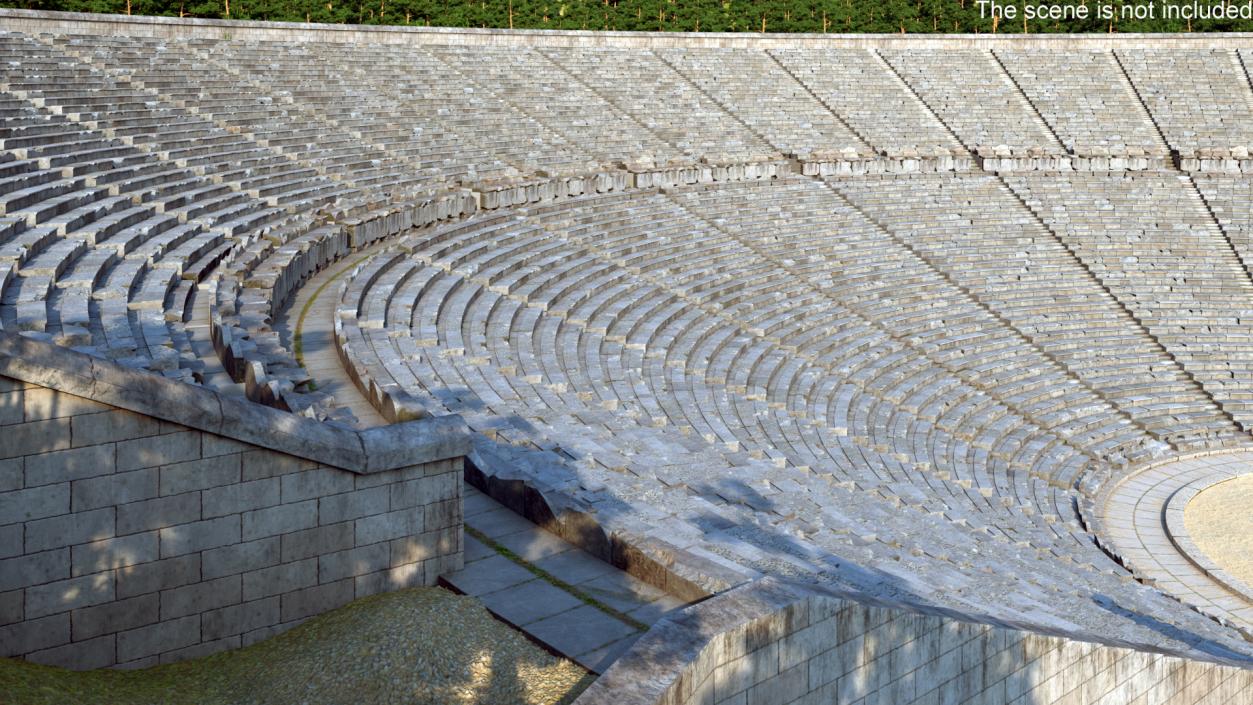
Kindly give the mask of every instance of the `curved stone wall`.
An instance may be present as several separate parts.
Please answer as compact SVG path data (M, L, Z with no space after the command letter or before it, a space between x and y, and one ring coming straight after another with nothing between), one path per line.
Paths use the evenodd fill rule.
M1211 661L1186 660L1147 651L1018 630L1011 627L968 622L953 614L882 603L867 603L865 599L767 578L722 594L663 619L578 699L576 705L685 705L737 703L781 705L876 702L910 705L929 703L970 703L1038 705L1159 702L1175 705L1218 705L1253 699L1253 671L1226 663L1222 651L1215 652Z

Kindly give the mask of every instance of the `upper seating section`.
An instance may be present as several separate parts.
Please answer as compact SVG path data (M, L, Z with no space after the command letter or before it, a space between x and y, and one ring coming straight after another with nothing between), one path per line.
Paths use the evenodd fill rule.
M664 49L654 53L685 76L706 95L729 110L759 136L783 153L804 155L813 152L818 146L830 151L854 150L859 153L866 152L868 145L844 125L802 85L790 76L768 53L721 49Z
M1138 49L1133 51L1117 50L1115 54L1171 147L1184 156L1200 156L1207 150L1241 150L1245 157L1253 146L1253 95L1245 65L1248 55L1231 50L1217 49L1210 51L1171 51Z
M572 76L603 96L620 110L631 115L646 128L687 155L695 157L759 156L774 154L777 150L713 100L688 79L651 52L580 48L543 48L540 52L564 68Z
M996 50L995 55L1071 154L1079 155L1124 154L1135 149L1151 155L1166 155L1168 149L1113 55L1103 51L1077 51L1069 52Z
M656 161L664 163L683 157L680 149L664 141L629 114L620 110L590 87L584 84L546 56L535 49L444 46L431 48L437 56L454 67L488 85L499 97L524 114L554 130L576 144L582 145L600 161L607 164L635 155L650 155Z
M587 173L600 166L584 144L573 143L549 126L535 120L496 95L489 87L480 86L472 73L456 68L425 49L409 47L402 51L381 47L336 44L314 48L343 75L410 108L413 113L481 147L525 176L541 172L556 174ZM420 144L424 138L425 124L402 119L399 124L412 127L411 139Z
M1007 146L1014 155L1029 153L1056 154L1064 152L1064 148L990 51L977 49L931 50L906 50L884 50L879 52L890 66L971 151Z
M888 67L873 49L833 48L829 49L773 49L768 52L797 80L879 153L891 156L961 153L964 149L958 141L933 114Z

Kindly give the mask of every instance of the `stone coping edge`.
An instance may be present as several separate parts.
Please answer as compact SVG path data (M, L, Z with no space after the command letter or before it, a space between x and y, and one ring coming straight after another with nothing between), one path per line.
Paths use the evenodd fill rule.
M1086 48L1187 46L1197 48L1228 47L1253 47L1253 33L1071 34L990 35L986 34L788 34L486 29L445 27L420 27L271 22L65 12L0 8L0 25L19 31L97 32L107 34L174 38L178 37L231 38L343 42L369 40L376 43L399 44L522 45L566 46L677 47L725 47L762 48L800 46L904 47L919 48L1004 47L1073 51L1077 42ZM122 31L118 25L131 25Z
M648 705L684 701L673 692L691 688L698 684L684 682L686 670L699 664L704 649L718 639L748 626L747 639L778 638L786 631L804 625L792 625L787 610L811 598L827 598L979 625L1175 657L1179 654L1150 645L1124 641L1090 633L1069 633L975 618L967 614L943 608L892 602L826 586L795 582L768 576L742 585L663 617L647 632L575 701L575 705ZM1245 669L1250 667L1247 662L1206 654L1188 654L1185 658ZM779 614L780 624L753 626L757 621Z
M1228 481L1233 480L1241 476L1225 473L1217 473L1194 481L1180 488L1168 499L1163 512L1163 517L1166 533L1177 550L1206 575L1226 588L1241 595L1245 599L1253 603L1253 588L1235 576L1230 574L1196 545L1186 527L1184 516L1186 505L1203 491Z
M367 474L465 456L470 451L470 431L460 416L453 415L358 431L319 422L207 389L129 368L107 360L10 333L0 331L0 375L185 426L361 474Z

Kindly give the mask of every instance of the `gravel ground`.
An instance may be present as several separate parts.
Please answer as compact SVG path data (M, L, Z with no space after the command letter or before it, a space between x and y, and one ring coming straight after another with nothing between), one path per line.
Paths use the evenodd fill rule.
M1185 525L1194 543L1208 557L1229 573L1249 585L1253 585L1253 474L1247 474L1215 485L1200 492L1185 506L1184 515Z
M255 703L295 705L403 703L407 705L548 705L571 702L594 678L575 663L553 656L492 617L477 600L436 588L419 588L366 598L311 620L282 635L241 650L144 670L75 672L0 658L0 701L6 705L92 703L124 705L193 703L200 705Z

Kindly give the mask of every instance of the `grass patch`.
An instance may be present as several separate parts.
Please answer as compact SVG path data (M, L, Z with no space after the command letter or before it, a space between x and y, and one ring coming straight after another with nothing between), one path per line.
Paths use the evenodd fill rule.
M414 588L368 597L310 620L281 635L245 648L184 662L132 671L104 670L79 672L33 664L13 659L0 659L0 701L8 705L72 705L80 703L119 705L234 705L252 702L265 705L404 703L418 705L557 705L572 702L595 678L573 662L554 657L493 617L477 600L436 588Z
M467 524L464 528L465 532L486 545L496 552L529 571L537 577L570 594L586 604L614 617L640 631L647 631L649 626L626 614L602 602L579 588L564 581L522 558L506 547L496 542L486 535Z

